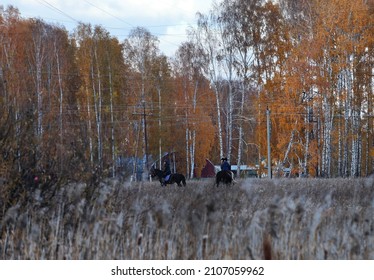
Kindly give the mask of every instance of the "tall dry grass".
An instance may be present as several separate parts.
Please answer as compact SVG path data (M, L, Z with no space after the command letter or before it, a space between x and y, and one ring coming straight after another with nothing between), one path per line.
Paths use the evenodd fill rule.
M94 186L83 184L68 184L60 188L49 197L37 190L30 191L27 201L13 206L3 213L1 222L0 259L7 259L142 259L347 259L374 259L374 179L295 179L273 180L253 179L242 181L231 187L213 187L214 179L205 181L189 181L187 187L170 186L162 188L157 182L132 184L109 180Z

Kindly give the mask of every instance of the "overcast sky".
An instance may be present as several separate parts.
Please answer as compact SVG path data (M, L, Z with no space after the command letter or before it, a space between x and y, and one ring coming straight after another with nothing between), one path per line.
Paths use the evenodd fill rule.
M165 54L169 56L173 56L175 51L181 42L186 41L186 29L190 26L196 24L196 13L201 12L206 14L212 7L213 0L1 0L0 4L6 8L9 4L19 9L22 17L27 18L42 18L45 22L62 25L70 32L77 26L78 22L89 23L93 25L101 25L121 42L126 38L130 30L138 26L145 27L160 40L160 50Z

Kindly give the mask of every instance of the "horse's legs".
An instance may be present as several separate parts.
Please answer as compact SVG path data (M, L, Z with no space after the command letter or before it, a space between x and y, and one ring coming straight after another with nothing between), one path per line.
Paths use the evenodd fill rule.
M166 186L166 184L164 178L160 178L160 180L159 180L162 187L165 186Z

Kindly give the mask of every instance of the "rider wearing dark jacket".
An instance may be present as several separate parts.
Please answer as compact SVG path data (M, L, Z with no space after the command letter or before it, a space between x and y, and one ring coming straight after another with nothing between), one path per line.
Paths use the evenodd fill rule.
M224 171L231 171L231 165L228 163L227 158L221 158L221 170Z
M169 179L166 177L171 174L171 172L170 165L168 160L164 160L163 167L163 180L164 182L168 181L165 179Z

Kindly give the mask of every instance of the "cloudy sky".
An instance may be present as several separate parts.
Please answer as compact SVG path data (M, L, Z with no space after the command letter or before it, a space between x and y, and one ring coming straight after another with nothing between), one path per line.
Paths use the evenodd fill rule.
M101 25L114 36L123 41L132 29L138 26L145 27L160 40L160 48L163 53L169 56L172 56L180 43L186 40L186 29L196 24L196 12L208 13L212 6L213 0L2 0L0 4L6 8L9 4L19 9L22 17L27 18L41 18L48 23L59 24L64 26L67 30L71 31L77 26L78 22L89 23L93 25Z

